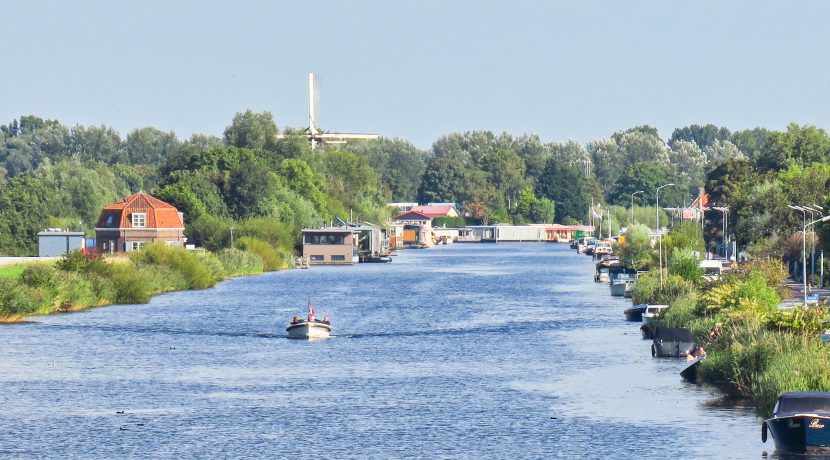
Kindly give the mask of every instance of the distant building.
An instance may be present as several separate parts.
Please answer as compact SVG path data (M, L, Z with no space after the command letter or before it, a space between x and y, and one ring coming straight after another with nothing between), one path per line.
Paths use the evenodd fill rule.
M306 229L302 230L303 250L303 258L309 261L310 265L333 264L353 264L359 262L358 241L358 232L348 227L329 227L320 229Z
M175 207L152 196L143 192L139 192L103 208L96 226L96 249L103 253L128 252L139 249L146 244L153 242L163 242L172 246L183 246L185 242L183 216Z
M432 229L432 218L418 211L412 210L397 216L393 219L398 225L403 225L403 232L402 239L396 239L397 245L408 246L433 246Z
M410 209L411 212L417 212L433 219L437 217L458 217L459 215L455 208L452 204L445 204L441 205L426 205L416 206Z
M39 257L50 257L61 256L75 250L79 250L84 248L84 232L75 232L65 231L55 228L51 228L38 233L39 253Z

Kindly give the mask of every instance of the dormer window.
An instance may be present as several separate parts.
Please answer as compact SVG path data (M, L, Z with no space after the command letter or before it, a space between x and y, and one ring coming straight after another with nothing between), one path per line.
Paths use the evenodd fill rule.
M146 213L131 213L132 223L132 228L142 228L146 227Z
M112 214L107 214L106 218L105 227L110 228L114 227L113 226L114 215Z

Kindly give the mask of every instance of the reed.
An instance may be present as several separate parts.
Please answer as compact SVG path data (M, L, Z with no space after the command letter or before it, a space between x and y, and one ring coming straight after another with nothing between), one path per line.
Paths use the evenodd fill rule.
M218 251L216 254L223 267L225 273L229 276L233 276L248 275L262 273L264 264L262 258L252 252L234 248L229 248Z

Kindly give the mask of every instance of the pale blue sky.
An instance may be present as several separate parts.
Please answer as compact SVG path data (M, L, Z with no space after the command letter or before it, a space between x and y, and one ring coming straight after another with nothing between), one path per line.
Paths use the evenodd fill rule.
M566 1L297 1L105 1L3 1L2 9L0 79L0 124L26 113L59 120L65 124L108 124L125 136L132 129L151 125L186 139L194 132L219 135L239 110L271 111L278 126L305 127L307 115L307 72L321 75L321 124L324 129L345 132L370 132L407 139L423 149L445 133L480 129L537 134L546 142L574 139L584 143L645 122L657 127L665 139L675 127L712 122L734 130L757 127L783 130L790 121L830 128L830 26L830 1Z

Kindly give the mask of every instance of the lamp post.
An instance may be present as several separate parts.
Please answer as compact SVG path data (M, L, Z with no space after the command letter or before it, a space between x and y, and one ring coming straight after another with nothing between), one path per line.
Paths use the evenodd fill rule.
M662 260L662 234L660 230L659 219L659 193L660 189L669 186L674 186L673 182L662 186L658 186L656 190L656 227L658 235L658 264L660 276L660 287L662 291L663 285Z
M803 238L802 241L802 250L805 255L806 251L806 232L807 226L817 223L824 222L830 220L830 214L819 219L811 221L803 226L802 233ZM807 280L805 275L803 278L803 284L804 306L805 308L807 305ZM803 257L803 270L806 275L806 257Z
M645 193L643 192L645 191L642 190L631 193L631 219L629 223L629 225L633 225L634 223L634 215L633 208L634 202L633 204L634 195L641 193Z
M802 213L802 222L803 226L806 226L806 217L807 209L801 206L788 205L788 207L794 210L798 211ZM805 251L802 251L802 266L806 269L806 255ZM806 270L802 274L802 278L806 278ZM806 246L805 241L802 241L804 249ZM804 240L804 233L802 237Z
M232 249L233 245L233 232L234 228L232 227L230 227L230 246Z

